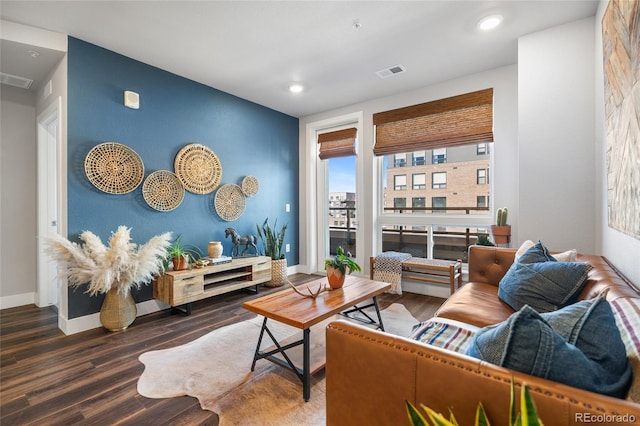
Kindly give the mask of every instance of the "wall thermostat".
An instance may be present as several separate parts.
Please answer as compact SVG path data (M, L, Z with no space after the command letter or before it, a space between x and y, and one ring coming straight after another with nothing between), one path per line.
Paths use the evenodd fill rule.
M131 91L125 91L124 94L124 105L127 107L134 109L139 109L139 94Z

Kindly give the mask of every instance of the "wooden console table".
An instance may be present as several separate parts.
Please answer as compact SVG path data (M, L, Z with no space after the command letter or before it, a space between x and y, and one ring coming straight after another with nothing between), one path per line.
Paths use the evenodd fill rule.
M256 294L258 284L271 280L271 258L266 256L234 258L231 262L199 268L177 271L167 271L153 281L153 297L175 308L181 305L186 305L184 313L191 315L191 302L237 290L255 286Z

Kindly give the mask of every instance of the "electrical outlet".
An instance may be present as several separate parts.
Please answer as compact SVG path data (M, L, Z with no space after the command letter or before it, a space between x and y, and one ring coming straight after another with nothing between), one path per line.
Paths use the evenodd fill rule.
M287 203L285 205L285 212L290 212L290 205L291 204Z
M290 244L286 244L285 247L285 252L290 252Z

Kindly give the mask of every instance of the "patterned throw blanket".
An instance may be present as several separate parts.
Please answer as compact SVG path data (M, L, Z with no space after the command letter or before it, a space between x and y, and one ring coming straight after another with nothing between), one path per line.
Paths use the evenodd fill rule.
M469 346L474 335L479 328L472 325L445 318L439 318L435 317L416 326L409 338L427 344L464 354Z
M384 252L374 258L373 279L379 281L386 282L391 284L390 293L402 294L401 284L402 270L402 262L412 257L410 254L390 251L388 252Z

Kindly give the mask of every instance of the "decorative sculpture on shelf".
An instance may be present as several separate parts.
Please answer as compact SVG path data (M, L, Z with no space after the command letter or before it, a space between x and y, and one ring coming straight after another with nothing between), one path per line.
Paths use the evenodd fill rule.
M257 245L257 237L254 235L250 235L240 236L238 232L233 228L226 228L225 233L225 238L231 237L233 245L231 252L231 256L234 256L234 251L236 256L243 256L247 250L251 247L255 250L255 255L259 254L258 253ZM239 254L239 245L244 245L245 247L241 254Z
M300 291L288 280L285 280L287 284L292 287L295 292L304 297L316 299L320 293L331 291L332 289L324 283L320 283L318 286L317 291L312 291L308 284L307 287L308 294Z

